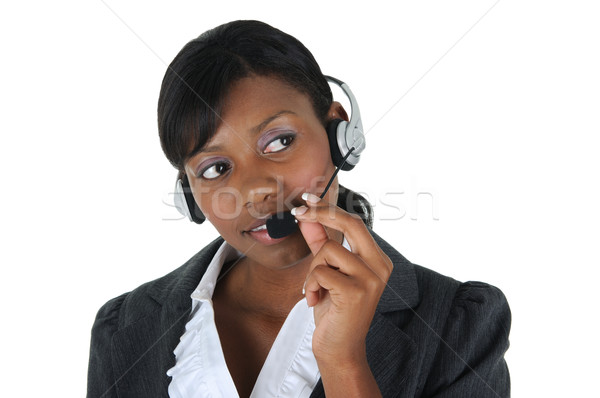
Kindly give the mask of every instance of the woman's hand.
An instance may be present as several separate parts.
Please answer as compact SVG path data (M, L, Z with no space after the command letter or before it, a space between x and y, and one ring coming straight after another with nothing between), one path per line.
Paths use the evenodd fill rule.
M309 207L300 207L294 210L300 229L314 257L305 284L305 294L309 306L314 306L314 312L316 327L313 337L313 352L320 367L336 368L338 372L347 370L351 372L366 365L365 339L376 308L393 268L392 262L376 243L360 217L350 214L339 208L321 200L315 194L303 195ZM324 227L328 227L343 233L351 248L352 253L336 241L330 240Z

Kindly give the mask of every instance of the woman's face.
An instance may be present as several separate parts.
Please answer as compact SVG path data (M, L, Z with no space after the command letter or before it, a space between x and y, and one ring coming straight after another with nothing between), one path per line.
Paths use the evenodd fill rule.
M260 76L252 76L240 80L233 84L223 104L220 126L211 140L186 163L185 169L196 201L208 220L212 223L226 241L249 258L271 268L280 268L288 266L307 256L310 252L299 230L284 238L275 240L270 238L265 230L251 231L265 222L268 216L303 204L301 196L305 191L321 195L335 168L331 159L327 136L323 126L317 117L308 96L276 78ZM346 118L344 111L338 103L334 103L328 116ZM335 204L337 198L337 179L324 199Z

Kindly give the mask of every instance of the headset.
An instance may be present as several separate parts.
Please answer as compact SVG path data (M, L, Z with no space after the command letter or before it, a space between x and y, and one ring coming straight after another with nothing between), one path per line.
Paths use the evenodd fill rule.
M332 161L336 168L336 170L331 178L327 187L322 195L323 197L326 192L333 179L339 170L343 170L348 171L354 168L360 159L360 155L366 146L359 108L355 97L347 84L337 79L330 76L324 76L326 80L339 86L348 98L351 106L351 116L349 121L338 119L334 119L329 122L326 127ZM191 221L201 225L205 220L205 216L197 205L195 201L185 173L182 178L178 179L176 183L174 195L174 202L175 206L180 213Z

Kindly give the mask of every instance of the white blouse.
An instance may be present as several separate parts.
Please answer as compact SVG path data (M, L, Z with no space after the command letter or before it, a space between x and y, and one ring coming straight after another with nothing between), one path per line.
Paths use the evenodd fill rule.
M214 312L212 297L218 277L224 263L240 257L241 254L225 241L214 256L198 286L192 294L192 312L180 342L174 351L177 364L166 372L172 378L168 390L170 398L189 398L206 397L222 398L239 397L235 385L227 367L214 319ZM306 299L302 299L295 305L286 319L273 344L263 365L251 394L251 398L289 398L308 398L321 376L312 349L312 337L315 327L313 309L307 306ZM343 245L349 250L348 242L344 239Z

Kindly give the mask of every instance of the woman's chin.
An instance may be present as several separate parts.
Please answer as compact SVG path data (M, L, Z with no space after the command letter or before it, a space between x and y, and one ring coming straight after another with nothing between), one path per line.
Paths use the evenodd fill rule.
M300 231L298 230L293 233L283 238L275 240L276 242L265 245L258 243L251 245L246 254L246 256L259 263L269 268L283 269L295 266L306 260L311 260L312 256L310 250L305 241Z

